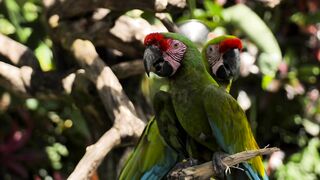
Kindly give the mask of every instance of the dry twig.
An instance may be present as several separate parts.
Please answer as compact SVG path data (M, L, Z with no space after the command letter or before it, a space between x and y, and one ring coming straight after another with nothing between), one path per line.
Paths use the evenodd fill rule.
M185 169L180 169L176 170L171 173L171 177L179 177L179 179L208 179L213 176L216 176L217 174L214 169L213 166L212 162L210 161L197 166L189 167ZM278 148L274 147L272 148L265 148L257 150L252 150L240 152L226 157L221 161L228 167L226 168L231 167L257 156L270 154L272 153L281 150Z

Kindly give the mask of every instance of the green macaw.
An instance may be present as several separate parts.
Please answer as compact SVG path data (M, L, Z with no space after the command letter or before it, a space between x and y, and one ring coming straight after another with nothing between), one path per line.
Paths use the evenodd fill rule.
M151 33L145 39L146 49L144 55L144 62L147 75L152 69L157 75L168 78L170 85L170 92L175 113L179 122L188 135L196 142L204 146L213 153L222 151L229 154L233 154L242 151L255 149L259 148L254 138L244 112L238 104L223 88L219 88L218 84L210 75L207 71L201 60L201 55L193 43L182 35L170 33ZM250 179L267 179L262 162L261 156L254 158L246 163L241 163L242 167Z

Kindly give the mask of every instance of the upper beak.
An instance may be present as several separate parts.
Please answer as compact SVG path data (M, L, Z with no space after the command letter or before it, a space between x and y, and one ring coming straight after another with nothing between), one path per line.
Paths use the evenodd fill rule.
M223 54L223 58L225 59L229 59L238 60L240 59L239 54L240 56L240 52L239 49L231 49L227 51Z
M228 69L230 71L230 75L234 77L232 78L237 78L238 74L239 74L240 64L240 53L239 49L231 49L229 50L223 54L223 63L227 70Z
M152 68L156 61L157 62L162 56L161 50L156 46L152 45L147 47L146 48L144 52L144 56L143 57L145 70L148 76L149 76L149 74Z

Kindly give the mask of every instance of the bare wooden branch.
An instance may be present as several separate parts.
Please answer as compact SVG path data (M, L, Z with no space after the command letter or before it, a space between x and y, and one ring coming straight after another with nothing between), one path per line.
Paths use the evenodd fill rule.
M132 136L139 137L143 130L145 124L137 116L133 105L124 92L120 83L112 71L98 56L92 43L88 41L78 39L71 45L71 50L79 63L85 70L87 77L95 84L101 99L107 112L111 119L114 119L114 126L93 146L94 150L88 150L79 163L74 171L69 177L69 179L87 179L91 176L93 171L97 168L104 157L110 150L121 142L121 138ZM102 153L95 153L99 147L105 148Z
M68 18L85 14L88 12L91 12L98 8L106 8L111 10L120 11L127 11L133 9L138 9L151 11L158 12L167 11L171 9L177 10L182 9L186 7L186 0L141 0L137 1L119 0L116 1L112 0L97 0L93 1L89 0L84 0L80 1L76 0L43 0L44 4L50 7L50 15L57 14L63 18Z
M146 73L145 72L143 64L143 60L141 59L137 59L139 60L128 61L130 62L125 62L113 65L114 66L111 66L112 71L114 72L117 77L117 78L122 79L132 76L142 74Z
M28 97L35 96L39 98L58 97L64 94L70 94L72 91L73 84L76 77L79 73L85 73L83 69L80 69L76 72L67 73L55 72L47 72L35 71L30 66L17 67L0 61L0 79L1 83L0 86L6 87L7 89L12 90L19 96ZM132 76L144 73L144 70L142 60L133 60L133 61L116 64L110 67L112 70L119 79L123 79Z
M16 67L6 63L0 61L0 76L5 80L3 85L5 85L8 89L12 89L14 91L18 93L25 94L27 93L24 82L23 81L22 76L32 76L29 74L22 74L22 72L20 68Z
M156 13L156 16L162 23L167 29L169 32L180 33L179 29L177 25L171 21L169 19L166 15L167 14L161 13Z
M96 46L100 46L112 49L116 49L124 54L129 57L138 58L142 56L143 48L143 39L148 33L156 31L166 31L166 28L162 25L151 25L145 20L141 18L133 18L126 16L120 16L115 23L114 27L110 27L110 23L105 21L91 22L87 19L81 19L77 21L73 21L71 22L67 21L58 23L60 24L52 29L52 36L54 39L54 41L60 42L67 50L75 38L79 38L89 40Z
M179 179L209 179L209 178L217 175L217 172L215 172L212 162L210 161L197 166L189 167L185 169L179 169L171 173L171 177L179 177ZM226 157L222 160L224 164L228 167L231 167L236 165L242 162L244 162L248 160L257 156L266 155L281 150L278 148L275 147L271 148L267 148L256 150L252 150L240 152Z
M79 162L75 169L72 173L68 178L70 180L83 180L90 179L91 175L93 174L104 158L115 146L119 145L121 141L121 137L119 131L114 127L113 127L106 132L96 143L88 147L87 146L86 152L82 159Z
M0 33L0 45L1 43L0 50L0 54L5 57L9 60L11 61L11 63L20 67L23 66L29 66L35 69L39 69L40 67L38 62L32 51L29 48L22 44L18 42L17 42L10 38Z

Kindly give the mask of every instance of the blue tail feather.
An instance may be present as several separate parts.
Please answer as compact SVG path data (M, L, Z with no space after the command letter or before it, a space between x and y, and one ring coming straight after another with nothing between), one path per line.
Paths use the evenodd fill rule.
M151 169L144 173L142 177L141 176L141 180L157 180L161 179L166 176L166 175L171 169L178 161L178 158L176 153L172 148L168 147L166 147L165 158L165 160L161 162L161 163L154 166Z
M245 163L241 163L239 167L240 168L234 169L236 168L231 168L231 174L228 174L226 177L227 180L268 180L268 177L265 173L264 177L261 177L258 173L258 172L253 169L250 165L251 164Z

